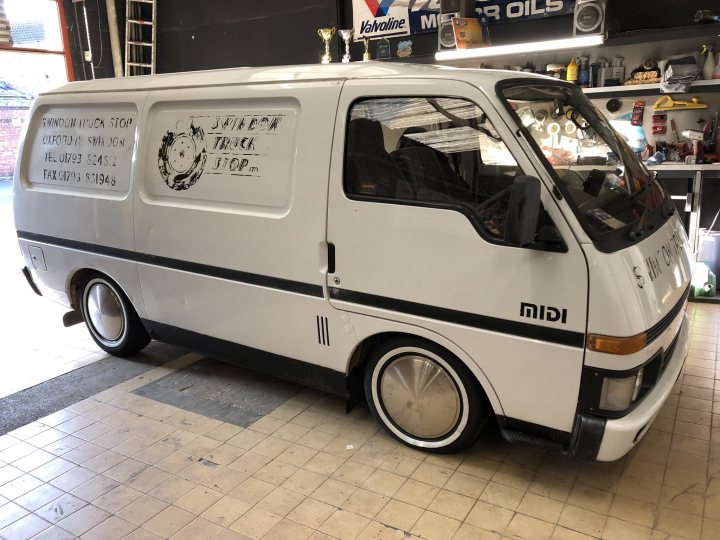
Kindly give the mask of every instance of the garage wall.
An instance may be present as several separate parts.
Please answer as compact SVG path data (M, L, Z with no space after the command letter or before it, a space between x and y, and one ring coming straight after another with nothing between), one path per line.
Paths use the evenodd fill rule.
M342 20L342 7L336 0L316 0L307 2L288 0L265 0L261 2L230 0L157 0L157 73L164 73L233 67L312 63L318 62L322 51L322 42L317 35L317 28L324 26L339 26L338 20ZM88 49L83 9L87 11L88 24L96 78L113 77L113 72L105 0L74 3L70 0L63 0L65 7L74 70L77 80L92 78L88 62L83 61L83 51ZM124 38L125 0L116 0L122 54L124 55Z
M316 63L322 53L322 43L316 31L321 26L352 27L352 0L267 0L260 2L229 0L158 0L157 72L162 73L232 67ZM64 0L74 69L77 79L91 79L92 75L89 63L83 60L83 51L88 49L83 10L86 10L96 78L113 77L113 70L104 0L77 2ZM695 10L709 7L707 0L609 0L607 26L610 31L627 31L651 27L667 27L690 24ZM491 38L494 44L572 37L572 15L501 24L491 26ZM432 62L437 42L436 34L412 35L414 62ZM124 39L125 0L115 0L120 26L121 45ZM333 57L338 60L341 55L340 39L333 39ZM363 47L353 43L352 52L354 58L361 58ZM408 37L391 39L394 57L398 41ZM370 50L375 55L374 43Z

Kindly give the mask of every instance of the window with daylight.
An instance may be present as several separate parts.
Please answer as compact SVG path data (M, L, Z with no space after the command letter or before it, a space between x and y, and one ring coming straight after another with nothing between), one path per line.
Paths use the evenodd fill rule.
M69 60L63 42L61 20L62 3L54 0L0 0L0 82L0 180L11 178L14 169L17 147L24 120L35 96L39 93L66 83L72 75L68 73Z

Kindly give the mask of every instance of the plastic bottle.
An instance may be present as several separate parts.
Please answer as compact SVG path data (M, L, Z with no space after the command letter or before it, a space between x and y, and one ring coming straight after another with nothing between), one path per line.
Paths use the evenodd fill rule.
M589 88L589 72L588 57L579 57L580 62L578 72L578 83L580 87L585 88Z
M567 67L566 80L570 82L577 83L578 79L578 64L576 59L573 55L570 62Z
M715 64L715 58L712 47L705 46L704 44L703 48L703 52L706 56L706 58L702 72L703 79L708 80L714 78Z
M713 79L720 79L720 54L718 54L717 57L717 62L713 75Z

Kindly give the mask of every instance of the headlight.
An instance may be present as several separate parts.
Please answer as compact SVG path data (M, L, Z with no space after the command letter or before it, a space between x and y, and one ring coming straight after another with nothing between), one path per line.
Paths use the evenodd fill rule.
M599 407L602 409L610 411L623 411L629 407L635 394L639 391L639 385L637 384L638 376L633 374L633 376L622 378L604 378L602 386ZM636 392L636 385L638 387Z

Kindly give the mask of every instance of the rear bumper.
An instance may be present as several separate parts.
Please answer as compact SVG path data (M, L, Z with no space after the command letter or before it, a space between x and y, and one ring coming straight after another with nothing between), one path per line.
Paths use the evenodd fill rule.
M31 288L37 295L42 296L42 294L39 289L35 283L29 270L27 267L23 267L22 272Z
M569 453L574 457L582 459L594 459L600 461L610 461L618 459L631 450L643 437L671 393L683 367L689 347L689 322L686 314L684 315L676 343L670 360L660 379L650 393L628 414L621 418L609 420L583 416L578 416Z

